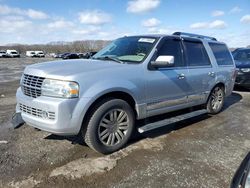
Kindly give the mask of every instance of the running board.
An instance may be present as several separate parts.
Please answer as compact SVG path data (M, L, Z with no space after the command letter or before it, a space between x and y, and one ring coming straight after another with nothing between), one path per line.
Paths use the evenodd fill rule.
M144 132L152 130L158 128L174 123L185 120L191 118L195 117L196 116L202 115L207 113L207 110L203 109L201 110L199 110L184 114L180 115L167 119L148 124L138 128L138 132L140 133L144 133Z

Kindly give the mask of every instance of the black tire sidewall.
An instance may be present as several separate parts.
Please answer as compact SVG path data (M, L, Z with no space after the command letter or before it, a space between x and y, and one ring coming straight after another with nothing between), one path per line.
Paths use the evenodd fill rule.
M99 152L105 154L111 153L120 149L125 146L131 136L132 132L133 132L135 119L134 117L134 113L132 109L128 103L123 100L119 99L111 99L98 106L89 121L86 134L89 134L89 139L91 146L94 149ZM99 124L103 116L104 115L112 109L120 109L124 110L127 114L129 119L130 124L124 139L118 144L113 146L107 146L102 143L99 138L98 133Z

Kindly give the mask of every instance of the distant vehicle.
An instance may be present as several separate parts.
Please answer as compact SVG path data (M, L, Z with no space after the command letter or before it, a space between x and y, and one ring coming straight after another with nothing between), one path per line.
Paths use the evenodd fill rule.
M44 57L45 57L45 55L43 51L35 51L36 57L41 57L39 58Z
M84 58L85 53L77 53L78 57L80 58Z
M36 57L36 55L35 51L26 51L26 56L29 57Z
M54 58L62 58L67 55L71 53L66 52L68 53L59 53L54 55Z
M97 52L96 51L92 51L90 52L86 52L83 57L83 58L88 59L95 55Z
M26 66L18 89L16 94L17 100L16 113L13 117L14 127L23 121L30 125L45 131L60 135L79 135L84 142L95 150L105 154L114 152L124 147L133 133L134 127L141 133L163 126L158 124L147 124L140 127L136 127L136 120L144 119L153 116L201 105L203 109L175 117L175 121L199 115L203 113L216 114L222 110L226 96L231 94L234 86L236 71L234 60L225 43L218 41L213 37L177 32L172 35L141 35L123 37L115 40L88 60L76 60L35 64ZM173 122L172 117L169 122Z
M74 53L70 53L70 54L65 55L61 58L66 59L79 59L79 58L78 54Z
M72 53L67 52L65 53L63 53L59 55L59 58L63 58L68 55Z
M58 53L53 56L55 58L61 58L62 53L61 55L61 53Z
M55 58L57 54L55 53L50 53L49 55L50 57L54 57Z
M20 54L15 50L6 50L6 55L10 57L20 57Z
M8 57L6 53L6 51L2 50L0 52L0 58L4 58Z
M233 52L232 53L236 64L236 68L238 68L238 72L235 83L236 85L248 88L250 88L250 48L239 48L241 49L237 49Z

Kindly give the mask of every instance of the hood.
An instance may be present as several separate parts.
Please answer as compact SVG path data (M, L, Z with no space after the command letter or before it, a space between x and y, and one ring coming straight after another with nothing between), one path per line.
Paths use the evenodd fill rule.
M46 77L47 75L52 76L62 76L62 77L75 75L81 73L90 72L95 71L96 72L100 70L107 69L122 68L124 64L120 64L112 61L108 61L84 59L79 59L81 60L72 60L54 61L41 63L30 65L26 67L25 72L27 74L31 74L39 76Z
M250 61L243 61L235 60L236 67L239 68L250 68Z

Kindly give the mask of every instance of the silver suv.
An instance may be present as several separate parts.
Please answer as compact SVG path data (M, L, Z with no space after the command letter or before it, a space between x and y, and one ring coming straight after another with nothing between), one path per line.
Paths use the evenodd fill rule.
M199 105L203 105L211 115L221 111L225 97L231 94L234 84L236 74L234 61L226 45L210 37L186 33L177 32L172 35L156 35L134 36L119 38L97 53L90 59L82 60L56 61L31 65L25 68L16 96L17 98L16 117L22 118L27 124L42 130L61 135L81 135L85 142L96 151L103 153L111 153L123 147L128 141L135 127L135 121L141 119Z

